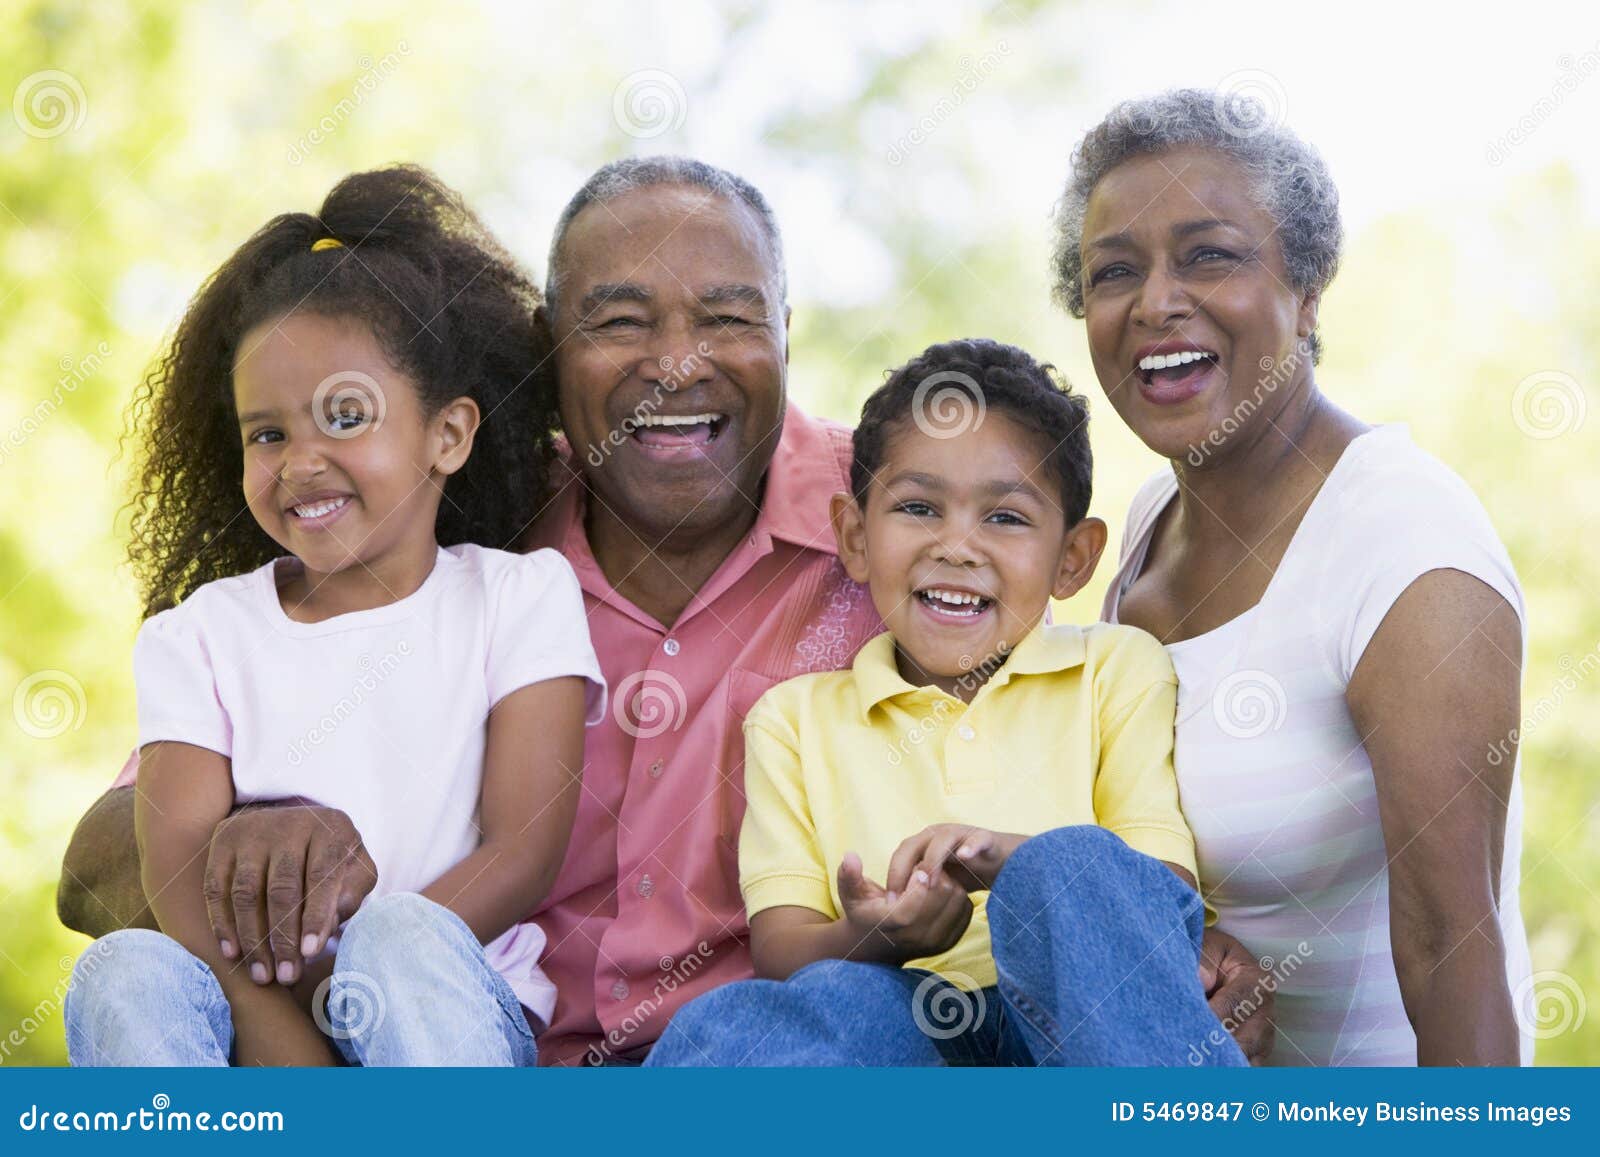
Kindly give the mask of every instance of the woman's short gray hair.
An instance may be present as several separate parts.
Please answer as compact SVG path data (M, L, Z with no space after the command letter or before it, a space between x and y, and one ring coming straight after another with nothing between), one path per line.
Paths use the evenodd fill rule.
M565 270L563 248L570 225L582 210L592 204L603 204L639 189L667 185L685 186L746 205L755 215L768 244L776 273L778 304L786 303L787 281L782 243L776 217L767 200L754 185L734 173L692 158L668 155L621 158L597 169L569 201L558 218L549 252L545 298L547 307L554 312Z
M1195 89L1178 89L1121 103L1082 138L1072 156L1072 173L1054 217L1053 290L1056 301L1075 317L1084 317L1081 245L1087 205L1093 189L1108 172L1129 158L1187 145L1216 149L1236 159L1253 180L1258 203L1276 222L1291 289L1299 293L1321 292L1332 281L1338 266L1343 236L1337 189L1322 158L1315 149L1277 122L1260 99L1245 94ZM1310 340L1314 361L1320 357L1321 338L1315 332Z

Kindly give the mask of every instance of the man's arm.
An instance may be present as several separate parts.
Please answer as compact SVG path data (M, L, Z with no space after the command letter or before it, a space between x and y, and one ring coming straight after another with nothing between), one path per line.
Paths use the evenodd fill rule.
M131 785L111 789L94 802L76 827L65 853L57 896L57 913L64 926L94 938L126 927L158 928L141 885L141 868L134 828L135 788Z
M303 969L302 950L316 955L340 922L352 915L376 884L376 871L356 829L342 811L287 801L275 805L249 804L237 808L214 832L207 862L205 888L218 938L231 943L235 958L262 965L269 982L287 962L286 984L297 982ZM95 938L125 927L159 928L145 898L134 821L135 786L110 789L81 820L68 847L58 891L58 914L65 926ZM312 943L301 944L301 930Z

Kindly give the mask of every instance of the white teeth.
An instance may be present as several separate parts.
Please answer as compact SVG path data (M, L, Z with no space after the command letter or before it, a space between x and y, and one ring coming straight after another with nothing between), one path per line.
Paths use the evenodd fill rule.
M642 427L655 427L662 426L677 427L712 423L723 416L714 412L694 415L669 415L649 414L639 416L636 420L636 425Z
M1208 352L1193 350L1187 350L1165 355L1149 355L1139 361L1138 368L1142 371L1148 371L1174 367L1214 356Z
M343 507L349 500L346 496L335 499L325 500L314 503L294 506L292 510L299 518L317 518Z
M958 591L939 589L930 589L919 592L926 598L950 605L977 605L984 601L981 596Z

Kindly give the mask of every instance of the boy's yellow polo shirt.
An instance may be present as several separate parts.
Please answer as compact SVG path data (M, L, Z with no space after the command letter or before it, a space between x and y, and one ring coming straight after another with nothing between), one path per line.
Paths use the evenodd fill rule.
M1134 627L1099 623L1084 627L1064 624L1036 627L967 704L937 688L911 686L897 673L892 636L883 633L866 644L849 670L801 676L771 688L745 720L747 806L739 847L741 886L748 913L793 904L839 918L836 871L847 850L860 854L867 877L884 884L890 857L901 841L933 823L952 822L1029 835L1068 825L1099 824L1120 836L1134 849L1195 871L1195 844L1180 809L1173 760L1177 682L1170 659L1156 638ZM934 970L964 989L996 983L985 910L988 893L977 893L973 923L952 951L906 965Z

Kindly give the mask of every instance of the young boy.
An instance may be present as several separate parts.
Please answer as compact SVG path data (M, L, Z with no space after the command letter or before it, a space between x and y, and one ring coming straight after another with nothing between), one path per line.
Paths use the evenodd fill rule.
M739 860L757 979L716 989L680 1011L649 1058L655 1064L1112 1064L1245 1063L1208 1008L1196 971L1204 908L1195 891L1194 841L1180 811L1172 760L1177 680L1156 639L1130 627L1045 625L1050 598L1068 598L1089 580L1107 539L1104 522L1087 516L1092 481L1086 406L1021 349L977 339L936 345L896 371L865 404L853 447L852 494L836 494L831 511L841 560L852 579L866 585L888 631L863 647L851 670L802 676L771 689L746 720L746 809Z

